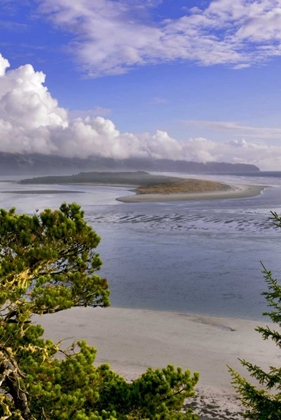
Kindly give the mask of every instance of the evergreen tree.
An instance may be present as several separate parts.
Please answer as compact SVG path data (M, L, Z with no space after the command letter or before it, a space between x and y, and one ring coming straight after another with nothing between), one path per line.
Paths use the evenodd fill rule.
M52 211L48 209L30 216L16 214L15 209L7 210L0 210L0 405L0 418L12 420L81 420L172 419L176 420L185 419L194 420L198 417L189 411L183 412L182 408L185 398L194 395L194 387L198 381L198 373L191 376L189 371L184 372L171 366L161 370L149 370L135 381L128 383L120 376L113 372L107 364L94 367L96 350L84 341L72 344L68 350L62 350L60 344L43 338L43 327L32 322L32 314L40 315L58 312L72 307L97 306L105 307L109 305L109 291L107 281L96 274L101 266L101 259L95 251L100 239L84 219L84 213L77 204L63 204L59 210Z
M252 377L256 379L261 386L259 387L255 386L230 368L230 370L233 380L233 384L238 393L243 404L246 409L244 417L248 419L261 420L281 420L281 367L270 367L268 372L263 371L261 368L245 360L240 360L241 364L246 367ZM269 312L262 313L266 316L269 316L272 322L278 325L279 329L273 329L268 326L264 327L257 327L256 329L262 336L264 340L272 339L278 348L281 349L281 286L276 279L272 277L272 272L267 270L263 264L263 273L269 290L263 293L268 303L268 306L273 309ZM272 212L274 222L277 227L281 227L281 218L276 213Z

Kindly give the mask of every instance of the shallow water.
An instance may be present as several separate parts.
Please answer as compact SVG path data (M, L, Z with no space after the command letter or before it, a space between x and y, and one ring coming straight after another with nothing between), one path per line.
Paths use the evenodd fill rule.
M129 307L197 313L209 315L259 319L266 308L265 299L259 294L266 288L261 272L260 260L278 277L281 266L279 255L281 247L281 230L274 227L270 215L270 210L281 212L281 179L277 177L272 178L226 177L208 177L213 179L236 183L253 183L275 186L264 191L260 196L247 199L236 199L190 202L125 204L115 201L116 197L132 193L121 187L101 187L70 185L52 185L52 192L49 185L34 186L5 182L0 182L0 206L7 208L15 206L19 212L31 212L47 207L56 208L64 201L69 202L78 201L86 212L86 217L103 239L98 249L104 262L101 274L107 277L110 283L112 306ZM45 194L39 194L37 190L44 190ZM23 194L18 193L22 188Z

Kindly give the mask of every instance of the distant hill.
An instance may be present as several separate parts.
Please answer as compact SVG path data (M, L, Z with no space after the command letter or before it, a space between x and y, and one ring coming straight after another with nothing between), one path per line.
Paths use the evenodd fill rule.
M38 154L16 154L0 152L0 175L69 175L81 172L94 171L131 171L170 172L178 172L190 174L226 174L255 173L260 171L257 166L248 164L235 164L220 162L209 162L205 163L182 161L176 161L165 159L141 159L133 158L120 160L109 158L92 157L87 159L69 158L58 156Z

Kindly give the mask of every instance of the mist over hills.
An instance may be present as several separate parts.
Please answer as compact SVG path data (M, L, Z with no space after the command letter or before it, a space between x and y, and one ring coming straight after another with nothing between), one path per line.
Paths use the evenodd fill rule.
M257 166L249 164L234 164L222 162L209 162L203 163L179 160L159 159L142 159L138 158L120 159L93 157L84 159L80 158L69 158L60 156L39 154L24 154L0 152L0 175L69 175L83 171L99 171L103 170L110 171L137 171L141 170L157 172L177 172L193 174L224 174L255 173L261 171Z

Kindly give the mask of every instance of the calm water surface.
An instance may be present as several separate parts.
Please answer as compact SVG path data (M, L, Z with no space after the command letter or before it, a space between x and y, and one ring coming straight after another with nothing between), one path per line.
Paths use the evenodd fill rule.
M18 212L32 213L35 209L56 208L63 202L78 202L86 212L86 218L100 235L102 240L98 248L104 263L101 273L110 283L112 306L184 312L254 319L261 319L261 314L266 308L265 299L259 294L266 288L261 272L260 260L281 280L281 229L276 229L270 219L270 209L281 213L281 179L278 174L274 177L222 177L225 182L272 185L259 196L247 199L220 200L191 202L127 204L117 202L114 198L130 194L125 188L67 185L23 185L7 182L0 182L0 205L5 208L16 207ZM38 190L45 190L47 194L38 194ZM220 181L220 177L208 177Z

